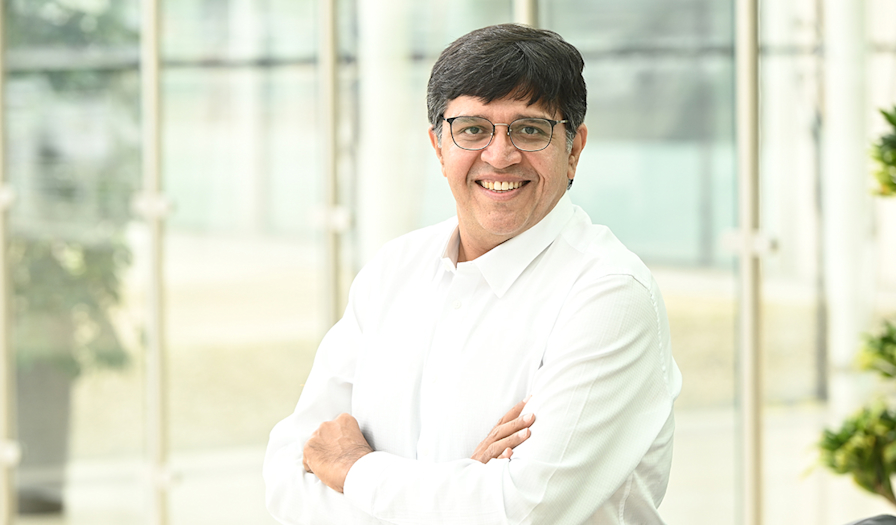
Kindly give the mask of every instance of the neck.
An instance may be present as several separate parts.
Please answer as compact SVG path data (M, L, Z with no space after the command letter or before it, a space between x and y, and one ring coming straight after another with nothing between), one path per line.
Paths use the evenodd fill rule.
M464 236L462 230L459 234L459 240L457 261L458 263L471 261L483 255L492 249L509 239L499 239L492 243L481 245L470 241L469 236Z

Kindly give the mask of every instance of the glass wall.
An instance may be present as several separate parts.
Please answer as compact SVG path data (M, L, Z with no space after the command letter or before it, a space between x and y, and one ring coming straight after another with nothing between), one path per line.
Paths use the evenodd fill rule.
M831 275L825 271L825 228L832 228L827 204L838 201L839 195L824 200L831 174L825 176L825 134L827 125L826 98L837 96L836 88L825 82L826 49L832 49L825 24L835 23L826 17L823 2L790 0L762 3L762 157L761 162L763 230L778 242L778 249L763 259L763 353L765 360L765 514L768 523L804 522L838 524L894 510L882 499L862 491L846 476L835 476L819 466L817 446L824 428L838 429L845 416L872 396L874 378L856 375L854 363L836 364L830 356L836 342L829 340ZM855 6L865 14L864 34L855 35L865 53L865 76L854 79L865 93L864 108L869 140L884 124L875 107L892 107L896 91L889 81L896 50L892 46L892 31L881 22L894 15L892 3L871 0ZM876 206L868 226L852 234L876 239L874 261L859 281L873 283L858 307L872 313L860 330L875 331L881 317L893 317L893 265L890 260L894 236L891 228L893 203L869 197L869 206ZM855 186L871 189L871 164L839 176L854 177ZM855 351L861 345L861 334L854 334ZM843 246L826 248L841 251Z
M737 415L735 401L736 278L734 260L723 244L724 234L736 226L736 190L734 126L733 1L694 0L674 3L603 1L598 9L588 2L567 0L542 4L542 25L560 33L580 49L586 60L585 75L589 90L588 140L570 196L598 223L605 224L650 267L662 288L670 319L674 355L684 376L684 387L676 405L675 455L669 490L660 511L669 523L735 523L737 514Z
M129 204L139 182L139 84L137 49L140 28L136 3L7 1L6 7L7 85L7 174L18 199L11 210L10 249L13 348L17 363L18 432L24 457L18 473L18 506L23 514L63 511L88 522L97 517L135 524L141 517L143 431L141 365L141 307L132 300L140 286L133 273L138 258Z
M315 207L320 205L322 187L316 61L316 9L313 1L193 1L165 2L163 42L163 186L177 208L167 222L164 277L170 382L170 438L172 468L180 479L171 492L171 524L220 523L274 523L265 510L259 466L270 427L294 408L322 332L322 239L312 219Z
M173 524L274 524L264 508L260 468L269 430L294 408L326 325L322 209L324 188L318 63L318 3L314 0L171 0L162 3L163 193L175 204L164 233L164 287L172 484L170 517ZM130 209L140 186L140 3L136 0L7 0L7 168L17 199L11 211L10 258L19 427L25 458L18 475L20 524L128 525L146 522L144 341L149 257L147 227ZM605 224L654 271L668 305L675 357L685 378L676 408L677 427L672 478L661 512L669 523L737 523L740 516L738 399L736 394L737 274L725 237L737 227L734 118L734 0L554 0L539 2L539 25L557 31L581 50L586 60L589 137L570 196L598 223ZM765 364L765 523L801 522L837 525L889 509L818 467L814 445L829 418L818 188L824 98L820 0L762 3L762 229L777 241L778 249L764 258L763 349ZM454 215L454 204L426 135L425 88L431 66L444 46L474 28L513 20L513 0L434 2L397 1L388 21L362 15L369 4L339 1L339 197L354 219L342 238L341 301L352 277L382 240ZM887 21L896 14L887 0L867 0L869 125L881 127L871 107L892 105L896 92L896 43ZM896 313L896 243L881 241L877 256L875 318ZM406 136L384 145L366 131L385 108L407 120ZM878 239L894 239L895 203L876 203ZM383 26L391 30L387 52L370 44ZM377 100L377 82L386 80L393 98ZM388 161L388 188L374 171Z

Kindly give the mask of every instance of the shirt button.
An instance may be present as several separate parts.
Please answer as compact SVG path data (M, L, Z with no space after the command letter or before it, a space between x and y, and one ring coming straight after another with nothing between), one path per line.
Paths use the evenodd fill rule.
M453 303L453 308L456 309L460 309L462 305L462 302L459 300L455 300Z

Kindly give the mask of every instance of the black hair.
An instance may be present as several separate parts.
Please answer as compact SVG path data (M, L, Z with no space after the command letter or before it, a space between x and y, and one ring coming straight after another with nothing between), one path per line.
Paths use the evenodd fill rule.
M587 91L583 76L584 61L578 50L553 31L533 28L517 24L501 24L475 30L457 39L442 52L433 67L427 89L428 118L437 136L441 139L442 121L448 102L460 96L471 96L481 99L485 104L508 96L520 100L526 100L529 105L541 102L548 111L560 112L561 118L570 121L566 124L567 142L570 146L577 130L584 120L587 106Z

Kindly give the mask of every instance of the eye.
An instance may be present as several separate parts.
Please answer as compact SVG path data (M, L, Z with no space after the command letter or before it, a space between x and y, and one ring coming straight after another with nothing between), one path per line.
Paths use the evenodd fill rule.
M472 125L461 128L460 133L473 136L478 135L484 133L484 129L480 126Z
M532 119L523 119L515 122L512 126L512 130L511 132L521 138L532 139L541 139L550 136L550 123L544 120Z

